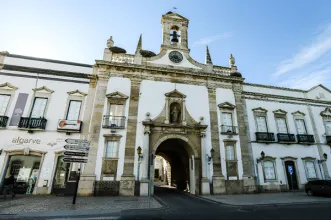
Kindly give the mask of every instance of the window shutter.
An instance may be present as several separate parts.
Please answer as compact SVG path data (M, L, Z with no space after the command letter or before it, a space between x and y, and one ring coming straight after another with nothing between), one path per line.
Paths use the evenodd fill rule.
M5 115L6 111L9 101L10 96L8 95L0 95L0 115Z

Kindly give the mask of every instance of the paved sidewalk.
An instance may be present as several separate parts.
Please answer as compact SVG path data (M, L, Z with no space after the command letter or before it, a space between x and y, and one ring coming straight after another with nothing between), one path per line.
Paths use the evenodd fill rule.
M220 195L200 196L203 198L226 204L233 205L259 205L282 204L287 204L292 203L290 204L311 203L323 203L327 202L331 203L331 197L317 197L307 196L307 194L303 192L286 192L284 193L271 193L249 194L225 195Z
M72 197L53 196L51 195L44 196L24 195L18 195L13 199L4 199L0 196L0 215L9 214L15 214L19 216L33 217L52 216L57 217L61 216L94 215L108 215L112 213L120 215L120 211L127 209L148 209L148 197L77 197L76 204L72 205ZM163 206L153 198L151 198L151 208L160 208Z

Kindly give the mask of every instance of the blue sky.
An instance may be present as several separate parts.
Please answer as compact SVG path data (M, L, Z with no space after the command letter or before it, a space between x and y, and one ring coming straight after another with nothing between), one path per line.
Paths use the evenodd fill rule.
M331 1L294 0L288 1L245 0L175 1L171 0L163 1L149 0L91 1L79 0L64 1L60 0L56 1L31 1L0 0L1 9L0 36L0 51L7 51L11 53L32 56L93 64L95 59L102 59L103 50L106 45L106 40L112 35L116 45L125 48L128 53L134 53L139 35L143 33L143 48L159 53L161 43L161 15L177 6L177 12L190 20L189 29L189 45L192 57L199 62L204 62L205 52L205 45L208 44L214 65L228 66L228 57L231 52L234 56L239 70L245 78L247 82L306 89L320 83L331 89Z

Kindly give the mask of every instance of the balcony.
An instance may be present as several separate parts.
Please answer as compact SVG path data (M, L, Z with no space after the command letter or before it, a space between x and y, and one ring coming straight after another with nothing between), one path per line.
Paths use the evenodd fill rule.
M281 143L295 143L296 141L295 136L294 134L282 133L278 133L277 136L278 142Z
M43 118L37 118L21 117L18 126L18 128L26 130L45 130L46 125L47 121L47 119Z
M221 125L221 134L232 135L238 134L237 133L237 128L238 127L234 126Z
M297 135L298 143L305 143L310 144L315 143L314 136L315 135L309 135L299 134Z
M274 133L264 132L256 132L256 141L259 142L266 143L270 142L274 142L275 140Z
M331 144L331 135L327 135L329 136L326 136L326 140L327 144Z
M104 115L103 118L103 125L102 123L103 128L121 129L123 129L125 126L125 121L126 117L124 116L116 116Z
M8 121L8 117L6 116L0 116L0 126L1 128L5 128L7 124Z

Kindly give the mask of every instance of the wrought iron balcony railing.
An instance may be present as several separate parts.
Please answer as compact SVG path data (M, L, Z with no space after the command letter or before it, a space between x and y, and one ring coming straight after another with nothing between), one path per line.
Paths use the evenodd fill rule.
M314 136L314 135L299 134L297 135L298 143L315 143Z
M103 128L124 128L125 126L125 121L126 117L124 116L116 116L104 115L103 118Z
M7 116L0 116L0 127L2 127L2 128L7 126L8 118Z
M327 135L329 136L326 136L326 140L327 144L331 144L331 135Z
M32 129L40 129L45 130L46 125L47 121L47 119L43 118L37 118L21 117L18 126L19 128Z
M294 134L282 133L278 133L277 136L278 142L281 143L295 143L296 141L295 136Z
M221 134L237 134L237 127L235 126L221 125Z
M274 142L275 140L275 138L274 133L264 132L256 132L256 141L259 142Z

